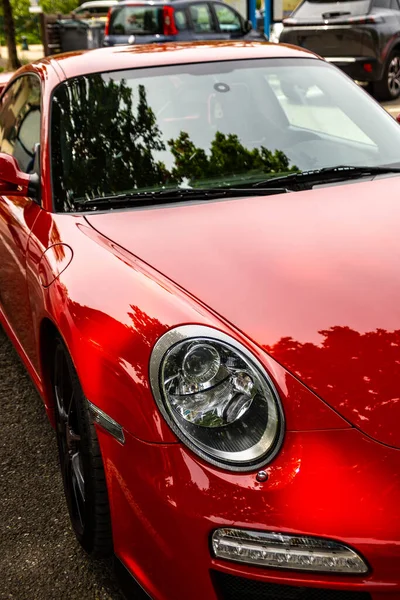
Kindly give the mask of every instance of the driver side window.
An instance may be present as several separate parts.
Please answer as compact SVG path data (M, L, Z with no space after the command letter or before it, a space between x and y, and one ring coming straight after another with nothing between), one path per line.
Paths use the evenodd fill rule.
M236 33L242 33L242 29L243 29L241 20L238 14L233 10L229 7L222 4L214 4L214 7L221 32Z
M36 144L40 144L40 81L36 76L26 75L16 80L3 96L0 111L0 151L12 155L18 160L21 170L28 173L32 172L33 167Z

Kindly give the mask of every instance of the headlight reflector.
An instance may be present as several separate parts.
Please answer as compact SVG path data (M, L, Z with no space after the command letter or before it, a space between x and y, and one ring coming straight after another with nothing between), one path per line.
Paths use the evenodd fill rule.
M192 344L183 359L182 368L183 377L187 381L192 381L194 385L196 384L203 384L212 380L217 374L221 365L220 357L218 351L212 346L208 344Z
M158 340L153 350L150 363L150 379L153 392L162 413L179 438L196 452L211 462L236 470L254 469L276 453L283 431L283 415L278 395L269 376L256 358L241 344L225 334L204 326L182 326L168 332Z

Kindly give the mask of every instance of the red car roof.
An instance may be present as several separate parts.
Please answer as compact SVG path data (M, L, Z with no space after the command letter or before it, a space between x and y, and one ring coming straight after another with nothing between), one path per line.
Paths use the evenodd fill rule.
M57 62L68 78L81 74L86 73L173 64L208 62L223 60L233 60L267 58L295 58L316 57L313 53L290 46L274 44L265 42L230 41L216 42L178 43L124 46L105 48L87 51L69 53L52 57L51 60Z

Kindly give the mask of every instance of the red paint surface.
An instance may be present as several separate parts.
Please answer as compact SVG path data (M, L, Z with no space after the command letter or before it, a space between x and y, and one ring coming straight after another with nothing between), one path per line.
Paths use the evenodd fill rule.
M239 43L180 47L162 46L97 50L83 56L78 53L29 65L22 70L38 72L43 82L43 115L41 149L43 209L28 198L0 197L0 319L20 353L53 418L47 366L50 357L43 352L47 323L51 322L67 343L87 397L121 424L127 433L125 446L99 430L111 502L116 553L156 600L216 600L208 572L212 568L268 581L344 589L370 590L373 600L400 598L400 451L387 445L400 446L398 388L400 356L399 276L399 178L290 194L188 206L126 211L88 217L52 214L48 130L50 93L63 77L91 71L194 61L270 56L304 56L296 50L279 46ZM282 449L268 466L269 482L258 484L253 473L228 473L205 464L178 442L158 411L148 384L148 363L153 344L169 328L188 323L206 324L233 335L254 353L272 376L282 399L286 421L286 433ZM247 567L211 559L208 541L213 528L224 525L325 536L350 544L365 556L372 572L364 577L300 574Z
M209 577L209 569L214 569L269 582L371 592L373 600L400 598L400 517L397 509L400 499L399 451L378 445L353 429L345 431L287 433L283 450L269 468L269 481L260 485L253 474L228 474L204 464L179 445L144 444L128 435L124 448L106 434L99 434L107 455L107 471L112 491L111 501L114 514L123 514L125 518L116 520L114 534L118 555L139 577L141 583L157 600L216 599ZM326 536L341 541L345 540L363 554L373 569L371 574L360 576L322 575L263 569L212 559L208 547L211 533L218 526L233 526L254 529ZM141 456L141 468L132 470L126 457Z
M372 437L388 445L400 447L400 280L398 276L400 261L400 205L397 200L399 178L381 180L263 198L254 198L183 207L89 216L88 220L97 229L164 273L242 331L305 383L349 421Z

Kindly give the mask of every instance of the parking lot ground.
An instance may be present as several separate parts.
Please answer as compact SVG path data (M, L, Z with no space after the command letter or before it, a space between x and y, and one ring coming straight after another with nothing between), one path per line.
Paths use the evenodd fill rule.
M38 44L39 45L29 45L27 50L22 50L21 46L17 47L18 56L23 65L24 64L40 59L44 56L43 46ZM0 45L0 67L4 69L7 63L8 51L6 47Z
M382 105L392 116L396 118L400 113L400 100L399 99L390 102L386 102L382 103Z
M93 561L83 551L78 544L70 527L59 468L55 435L46 417L43 405L15 351L0 326L0 555L0 600L122 600L112 569L111 561Z

